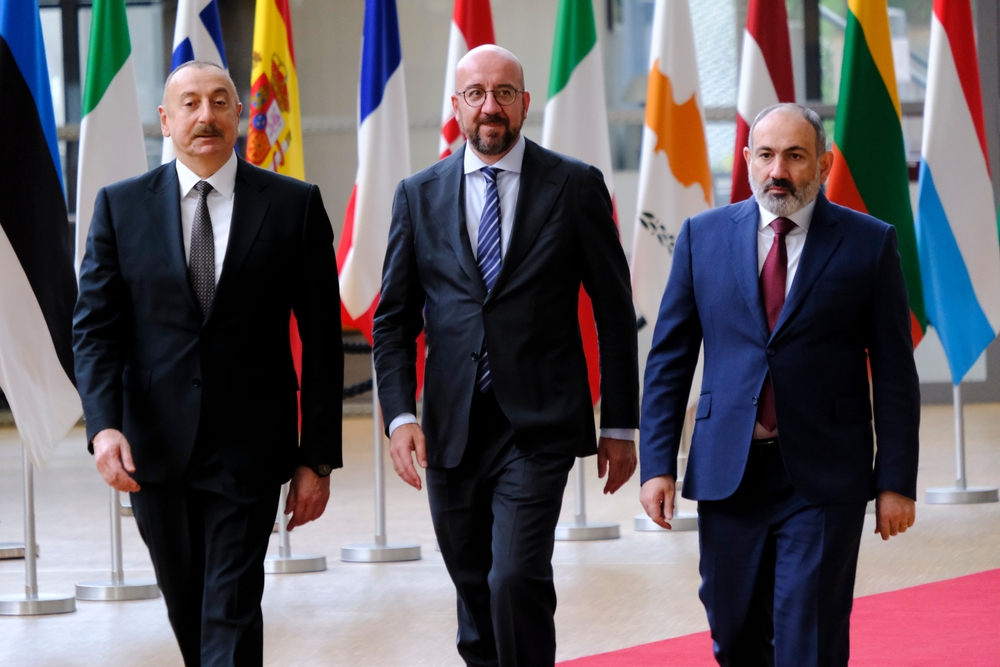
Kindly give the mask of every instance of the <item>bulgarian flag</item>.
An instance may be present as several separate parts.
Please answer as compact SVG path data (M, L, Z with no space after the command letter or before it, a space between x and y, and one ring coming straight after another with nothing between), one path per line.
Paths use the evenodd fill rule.
M489 0L455 0L451 25L445 78L442 114L442 127L439 145L439 158L442 159L452 154L465 139L456 119L451 100L455 90L455 74L458 61L472 49L485 44L494 44L495 40Z
M743 157L743 149L747 147L750 126L758 114L765 108L780 103L795 102L795 94L791 51L785 0L749 0L740 69L739 89L737 105L737 131L732 175L731 202L743 201L751 196L746 162Z
M826 192L831 201L871 215L896 227L900 257L911 310L911 327L914 347L921 341L927 325L913 217L910 202L909 181L901 123L901 111L897 92L886 0L849 0L843 62L833 148L835 159Z
M557 17L548 98L544 113L542 144L546 148L573 157L600 169L612 198L614 194L603 68L591 0L560 0ZM595 403L600 399L600 377L598 339L590 298L581 287L579 307L580 326L587 363L592 398Z
M77 180L75 266L77 273L81 264L98 191L109 184L144 173L148 167L138 102L136 78L130 43L124 0L94 0L82 106L83 115L80 132L78 176Z
M289 0L257 0L255 15L250 96L250 121L247 139L246 159L257 166L299 179L305 179L298 84L295 60Z

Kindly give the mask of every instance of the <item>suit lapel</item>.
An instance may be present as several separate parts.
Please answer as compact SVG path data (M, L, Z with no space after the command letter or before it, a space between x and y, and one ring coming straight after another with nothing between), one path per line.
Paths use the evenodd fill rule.
M759 211L755 198L750 198L736 210L732 217L735 229L726 234L730 255L730 263L736 276L736 281L756 324L765 338L770 336L767 325L759 289L758 252L758 233Z
M253 244L270 205L270 199L262 194L268 185L255 178L252 167L243 160L239 158L234 191L234 199L229 238L220 278L209 317L216 304L225 293Z
M174 161L161 167L160 171L148 186L151 192L150 204L148 207L151 224L160 240L160 247L164 254L169 271L193 308L200 310L188 277L188 270L183 247L183 239L180 206L180 190Z
M431 211L442 219L446 237L454 252L459 265L469 278L479 293L479 298L484 299L487 291L471 248L471 243L466 224L464 197L464 153L465 145L455 154L439 164L436 177L425 184L424 193Z
M818 196L795 278L774 330L772 337L780 332L783 326L794 314L801 305L805 296L823 270L842 240L842 235L836 227L837 220L829 203L822 192Z
M493 289L487 297L487 301L499 292L506 280L522 261L534 242L536 237L547 218L566 179L565 171L554 169L559 163L559 158L543 153L535 143L527 139L522 166L516 209L508 249L503 259L500 271Z

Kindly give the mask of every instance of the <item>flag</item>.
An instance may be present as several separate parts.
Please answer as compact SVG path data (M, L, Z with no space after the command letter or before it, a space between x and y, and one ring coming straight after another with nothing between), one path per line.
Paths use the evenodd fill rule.
M917 240L928 321L936 329L945 351L954 382L957 386L1000 330L1000 246L990 172L972 12L969 0L935 0L933 5L916 224Z
M226 69L227 65L217 0L178 0L177 7L171 64L171 72L185 62L194 60L214 63ZM165 137L163 144L162 163L165 164L175 158L172 141Z
M654 326L670 271L675 240L685 219L712 207L712 184L692 23L687 0L658 0L655 7L640 168L638 211L633 239L632 270L633 297L639 313Z
M441 136L439 144L439 158L443 159L453 153L465 139L454 114L451 99L455 89L455 74L458 61L469 51L484 44L494 44L495 40L489 0L455 0L451 25L445 78Z
M915 347L922 338L927 324L909 189L909 179L901 123L901 114L894 67L886 0L849 0L842 70L833 149L835 158L826 191L830 200L858 211L869 214L895 227L911 312L911 329Z
M366 0L358 107L358 168L354 187L346 211L341 239L337 254L342 304L342 318L345 323L357 327L372 343L372 321L378 302L382 271L392 213L392 203L397 183L411 174L404 74L397 13L395 0ZM418 396L422 388L425 353L423 334L418 339L417 370Z
M41 469L58 443L83 414L74 383L72 344L72 313L77 293L52 101L37 0L0 0L0 127L4 127L4 140L0 145L0 387L5 393L30 461Z
M736 123L736 137L730 202L743 201L751 196L746 162L743 157L743 150L748 144L749 126L762 110L775 104L795 102L795 95L791 51L785 4L785 0L749 0L741 61Z
M147 169L145 145L139 107L136 78L130 43L124 0L94 0L84 88L79 150L76 210L76 244L75 267L77 273L82 262L97 193L104 186L144 173Z
M298 85L296 69L289 0L256 0L252 61L250 100L250 119L246 146L246 159L257 166L299 179L305 179Z
M603 67L591 0L559 0L547 103L544 110L542 146L600 168L613 201L614 193ZM598 339L590 298L581 287L579 305L580 327L587 364L592 399L596 403L600 397L600 377Z

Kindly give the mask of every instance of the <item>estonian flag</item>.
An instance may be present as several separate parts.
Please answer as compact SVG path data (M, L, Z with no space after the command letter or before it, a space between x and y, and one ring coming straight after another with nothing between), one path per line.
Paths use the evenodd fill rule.
M37 0L0 0L0 125L4 130L4 140L0 144L0 386L6 395L30 459L36 467L42 467L50 453L83 413L74 385L71 337L72 314L77 292L50 88Z

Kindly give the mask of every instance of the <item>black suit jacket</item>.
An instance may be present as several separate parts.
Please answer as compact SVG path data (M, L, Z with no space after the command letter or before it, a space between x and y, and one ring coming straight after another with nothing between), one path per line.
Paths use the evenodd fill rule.
M585 456L597 451L594 418L578 318L578 301L581 283L592 300L601 353L602 425L621 429L638 425L637 339L628 268L613 219L611 201L599 170L544 149L527 140L511 239L494 287L488 294L471 249L465 218L463 183L464 150L401 182L396 191L379 304L374 319L374 351L380 401L386 423L405 412L416 413L416 337L424 327L427 341L423 420L429 465L450 468L459 464L468 439L470 410L480 352L485 337L495 397L514 428L516 444L522 449Z
M173 162L99 191L81 270L79 296L74 319L75 366L87 423L88 442L103 428L120 429L129 441L136 467L135 479L141 483L174 480L182 476L198 437L215 447L227 469L239 479L256 482L285 482L298 464L342 464L341 445L343 366L338 283L331 226L316 186L261 170L240 159L237 168L231 229L221 276L208 317L203 318L189 282L182 238L178 180ZM303 345L301 445L297 420L297 380L290 350L289 319L294 311Z

